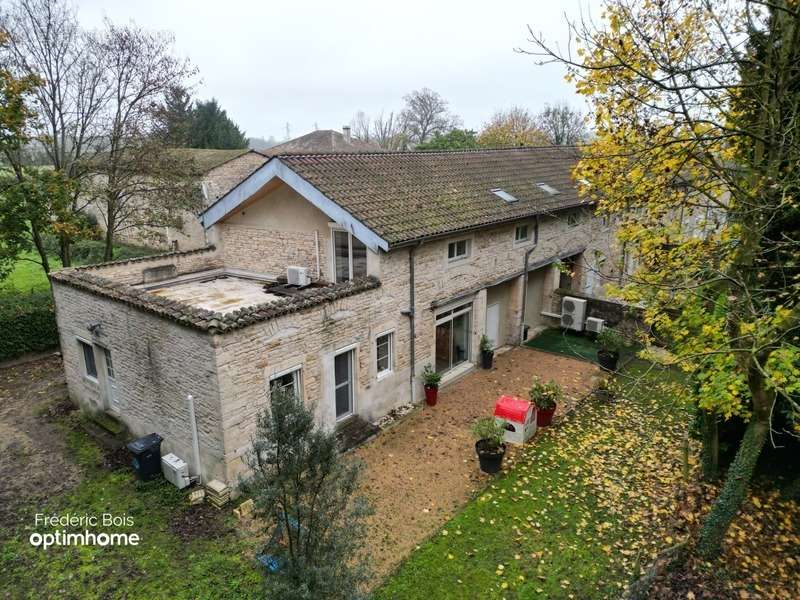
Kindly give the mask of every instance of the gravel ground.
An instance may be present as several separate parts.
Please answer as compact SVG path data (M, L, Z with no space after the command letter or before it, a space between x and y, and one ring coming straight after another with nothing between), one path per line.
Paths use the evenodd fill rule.
M353 453L366 463L363 489L375 509L370 525L369 551L378 581L387 575L422 541L434 533L492 478L479 471L470 428L476 418L491 414L497 397L505 393L526 398L534 375L558 381L564 388L568 398L557 410L556 417L571 409L591 389L593 380L601 371L596 365L564 356L518 347L495 357L494 367L491 371L477 370L440 391L437 405L417 410Z

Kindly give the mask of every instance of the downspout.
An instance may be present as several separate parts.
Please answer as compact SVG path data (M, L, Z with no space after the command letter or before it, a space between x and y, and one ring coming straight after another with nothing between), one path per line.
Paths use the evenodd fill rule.
M410 339L410 363L409 382L411 403L415 403L415 255L417 248L423 243L421 242L416 245L409 247L409 308L402 312L409 317Z
M523 285L522 296L521 317L520 332L519 330L520 338L520 345L525 342L525 332L524 334L527 294L529 257L536 247L535 245L527 250L524 255L523 270Z
M321 275L320 264L320 250L319 235L319 231L315 229L314 232L316 267L316 279L319 280Z
M199 447L199 438L197 426L194 402L193 396L190 393L187 397L189 416L192 438L192 445L193 457L197 472L195 475L198 481L202 483L202 470Z

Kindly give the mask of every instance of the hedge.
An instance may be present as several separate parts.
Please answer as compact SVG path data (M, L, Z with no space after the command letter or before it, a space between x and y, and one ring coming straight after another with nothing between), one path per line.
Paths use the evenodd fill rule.
M26 353L39 352L57 348L59 344L59 340L52 297L49 290L40 292L0 294L0 361L14 358Z

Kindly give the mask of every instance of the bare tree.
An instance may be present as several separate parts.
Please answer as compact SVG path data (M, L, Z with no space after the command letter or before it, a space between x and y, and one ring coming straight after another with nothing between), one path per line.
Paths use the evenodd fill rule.
M358 140L366 142L371 141L372 135L371 118L362 110L358 110L351 121L351 132L353 137Z
M405 105L400 114L400 120L411 144L416 144L428 141L435 133L443 134L456 127L461 126L461 119L449 111L448 102L436 92L428 88L413 91L404 97Z
M187 210L198 210L201 206L191 163L183 156L169 150L154 132L157 125L156 113L170 87L181 84L196 72L187 61L172 54L173 37L165 33L145 31L134 26L117 26L107 20L104 30L93 44L92 53L101 60L111 88L111 98L103 114L103 125L108 145L95 162L92 198L106 224L105 259L112 260L114 236L125 229L158 226L182 227L182 219Z
M39 116L34 137L53 168L80 184L88 174L87 165L101 149L104 141L104 133L99 123L100 115L110 98L110 88L100 61L88 50L94 46L90 35L80 29L73 9L62 0L15 0L0 17L0 27L10 33L8 48L9 60L19 72L39 77L43 83L35 92L34 107ZM70 237L61 235L61 261L66 266L70 264ZM73 212L78 213L86 207L77 185L72 204Z
M546 104L544 110L537 115L535 120L537 128L547 136L549 142L554 145L575 145L587 140L588 134L583 114L573 109L565 102L561 102L552 105Z
M394 112L392 111L386 115L382 111L378 116L374 118L372 126L373 138L380 147L384 149L393 151L406 149L408 145L408 138L405 130L400 120L396 117Z

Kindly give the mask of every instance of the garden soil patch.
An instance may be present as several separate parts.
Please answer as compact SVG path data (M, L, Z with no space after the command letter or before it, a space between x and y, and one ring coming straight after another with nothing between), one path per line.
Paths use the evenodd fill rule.
M197 504L189 507L174 516L170 523L170 530L186 543L198 539L212 539L226 535L233 530L226 522L227 511L221 511L208 504Z
M496 399L504 393L526 398L534 376L556 380L564 388L568 398L556 411L556 427L560 416L575 407L578 401L588 393L600 371L596 364L525 348L515 348L496 357L493 369L475 371L440 391L437 405L417 410L353 453L366 463L363 490L376 512L370 519L368 550L378 580L382 579L420 543L436 531L493 478L479 471L470 427L477 418L492 414ZM516 449L510 445L505 464L510 466Z
M34 509L47 499L63 492L78 483L81 477L79 468L68 459L63 436L54 421L70 410L60 357L52 356L40 360L0 370L0 471L3 477L3 484L0 488L0 531L11 532L28 519L30 511L21 509L26 506Z

